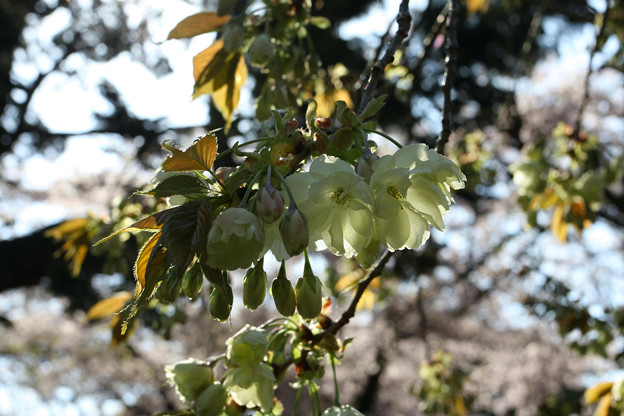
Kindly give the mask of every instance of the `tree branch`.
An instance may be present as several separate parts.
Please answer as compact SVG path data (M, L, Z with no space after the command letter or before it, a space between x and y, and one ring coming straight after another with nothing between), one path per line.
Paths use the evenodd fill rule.
M437 151L443 154L445 146L449 139L452 129L452 98L451 94L456 73L457 55L458 44L457 37L457 16L460 6L459 0L448 0L449 6L449 13L447 19L447 37L446 42L447 56L445 60L445 72L441 87L444 95L444 101L442 119L442 130L439 137L437 147Z
M404 40L408 35L411 24L411 16L409 10L409 0L402 0L397 18L398 28L394 37L381 60L378 60L372 68L362 96L358 112L361 112L372 98L372 95L378 82L383 74L385 67L394 60L394 55Z
M596 38L595 43L590 53L587 73L584 82L584 91L577 115L572 137L577 137L580 131L582 119L588 103L589 101L589 85L590 77L593 73L592 64L593 59L599 48L601 38L603 37L610 8L610 0L606 0L606 8L603 16L602 23Z

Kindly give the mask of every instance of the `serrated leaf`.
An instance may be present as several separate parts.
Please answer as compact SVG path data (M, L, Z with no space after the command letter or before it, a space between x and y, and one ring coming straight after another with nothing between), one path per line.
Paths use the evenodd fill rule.
M194 99L204 94L210 94L215 105L226 121L225 132L229 130L234 110L237 108L240 97L240 91L246 80L248 71L244 59L243 54L239 51L229 54L223 49L223 42L220 38L211 46L194 57L193 63L195 83L193 95Z
M157 197L161 197L163 198L175 195L181 195L189 197L205 195L207 191L207 187L198 177L186 175L177 175L166 179L156 185L154 189L144 193Z
M148 263L150 258L151 258L152 252L159 240L162 234L163 233L159 232L152 236L144 245L141 249L137 257L134 267L134 276L137 284L136 291L139 295L145 286L146 272Z
M358 116L357 115L358 124L367 119L373 116L378 113L385 104L385 100L387 97L387 93L386 95L382 95L373 99L369 102Z
M134 223L129 226L116 231L104 238L95 243L94 246L96 246L123 232L130 231L150 231L155 232L161 229L163 224L164 220L171 210L170 209L158 212L140 220Z
M601 398L610 392L614 384L613 382L603 382L595 385L587 389L584 394L584 399L587 404L592 404L596 402Z
M211 208L208 200L190 202L173 209L172 214L167 217L163 226L163 237L162 242L166 249L169 261L173 266L180 279L195 256L202 247L206 245L206 240L211 222Z
M210 32L218 29L226 23L230 19L230 15L220 16L213 12L202 12L187 17L178 23L169 34L167 39L178 39L196 36L197 35Z
M119 292L99 301L90 308L87 314L87 320L95 320L111 316L121 311L128 301L133 298L133 293L124 290L123 292Z
M136 326L133 320L127 323L123 320L121 315L116 315L111 319L110 326L112 327L112 331L111 346L115 346L126 342L136 331Z
M162 170L169 172L201 171L210 170L217 156L217 138L213 135L209 133L199 139L187 149L182 151L165 143L162 145L172 153L162 164Z

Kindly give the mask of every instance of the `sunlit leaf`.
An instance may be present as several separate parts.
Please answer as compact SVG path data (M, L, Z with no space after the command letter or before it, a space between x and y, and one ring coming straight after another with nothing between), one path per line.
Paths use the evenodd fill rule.
M467 410L465 402L462 396L460 395L456 395L454 399L455 409L455 414L458 416L464 416L467 414Z
M476 12L485 12L488 10L489 6L489 0L467 0L467 9L469 14L472 14Z
M564 208L564 204L560 203L556 208L553 214L552 222L551 227L553 232L557 238L561 242L565 242L567 237L568 224L563 218Z
M226 121L226 133L231 124L233 113L237 107L240 97L240 91L246 80L248 71L244 59L243 54L239 51L229 54L223 49L223 41L219 39L208 48L194 57L193 64L195 82L193 99L205 94L210 94L215 105Z
M111 320L110 325L112 328L112 332L111 345L114 346L124 343L136 332L136 326L133 321L128 322L124 322L121 315L115 315Z
M128 301L133 298L133 294L127 291L123 291L114 294L98 302L90 308L87 314L87 320L94 320L108 317L121 311Z
M183 151L169 145L163 143L163 147L173 153L162 163L162 170L170 172L178 172L199 170L201 171L210 170L217 156L217 141L216 137L208 133L202 137L187 149Z
M584 399L587 404L592 404L596 402L601 398L610 392L614 384L613 382L603 382L595 385L587 389L584 394Z
M82 266L89 250L91 240L96 234L98 227L93 226L93 221L88 218L80 218L78 219L70 219L46 231L44 236L53 238L57 241L62 241L64 242L60 248L55 254L57 256L62 256L69 264L72 276L77 276L80 272Z
M612 395L613 394L609 393L605 395L604 395L601 400L596 410L595 415L598 416L610 416L611 412L610 413L611 407Z
M94 245L98 245L123 232L130 231L150 231L155 232L161 229L164 221L170 210L163 210L140 220L111 234L95 243Z
M162 234L160 231L149 239L141 249L137 257L134 267L134 274L137 286L136 290L137 294L141 293L145 285L145 277L147 266L153 250L160 238Z
M230 15L220 16L212 12L202 12L187 17L178 23L172 31L169 34L167 39L177 39L190 37L209 32L219 29L222 26L230 19Z
M314 98L318 105L316 112L316 117L330 117L336 106L336 101L344 101L349 108L353 108L353 102L349 93L346 89L342 88L343 89L335 89L331 91L316 95Z

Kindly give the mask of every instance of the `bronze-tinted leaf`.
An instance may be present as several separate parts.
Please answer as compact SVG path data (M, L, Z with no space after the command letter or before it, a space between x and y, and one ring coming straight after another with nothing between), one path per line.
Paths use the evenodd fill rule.
M152 236L145 244L140 251L137 257L134 267L134 274L137 286L137 295L142 291L145 286L145 281L147 265L151 256L153 250L156 245L162 234L163 233L159 232Z
M220 16L212 12L202 12L187 17L178 23L172 31L168 34L168 39L178 39L190 37L209 32L219 29L222 26L230 19L230 15Z
M217 156L217 138L211 134L206 134L187 149L183 151L166 144L162 146L173 153L162 163L162 171L176 172L200 170L201 171L210 170Z
M157 184L153 190L146 192L142 192L142 194L152 195L159 198L169 197L175 195L182 195L187 197L191 197L205 196L207 192L207 188L204 182L196 176L192 176L185 174L181 174L164 179L163 181Z
M221 55L223 61L227 54L223 49L223 43L222 39L217 39L212 45L198 54L193 58L193 73L197 89L197 83L199 83L201 77L204 73L206 69L213 61L217 55ZM205 79L206 78L202 84L205 84L209 78L204 75ZM214 65L216 68L219 65Z
M164 221L170 210L163 210L140 220L111 234L95 243L94 245L98 245L123 232L130 231L139 231L143 230L150 231L157 231L161 229Z
M87 314L87 319L92 320L104 318L116 314L121 311L128 301L133 298L133 294L127 291L123 291L114 294L98 302L90 308Z

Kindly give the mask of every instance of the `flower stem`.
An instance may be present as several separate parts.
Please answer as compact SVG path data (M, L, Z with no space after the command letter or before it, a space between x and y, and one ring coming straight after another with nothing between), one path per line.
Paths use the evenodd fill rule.
M251 192L253 185L258 179L262 173L263 173L264 169L260 169L253 178L248 184L247 189L241 202L239 205L239 208L244 208L251 193Z
M404 147L394 139L388 135L380 131L373 129L362 129L365 131L370 133L374 133L383 137L392 143L399 148L400 148Z
M333 377L334 385L334 405L336 406L340 406L339 392L339 388L338 384L337 379L335 364L335 356L334 354L330 352L329 355L330 360L332 368Z

